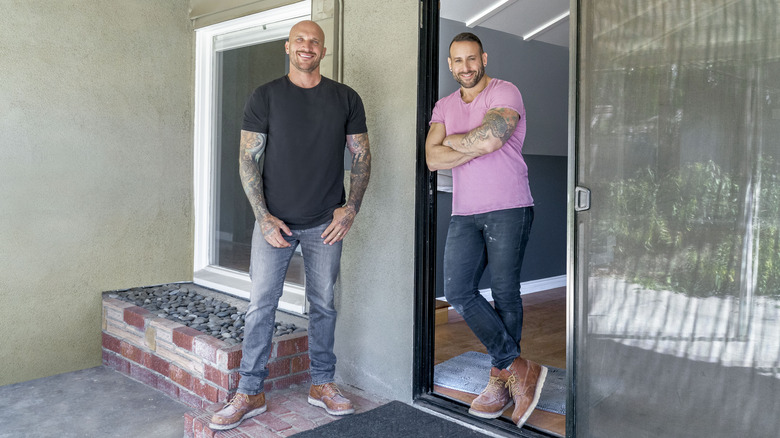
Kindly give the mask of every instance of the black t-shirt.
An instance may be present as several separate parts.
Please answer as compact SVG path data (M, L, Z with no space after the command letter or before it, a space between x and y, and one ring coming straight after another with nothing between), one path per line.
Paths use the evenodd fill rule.
M268 134L263 171L263 189L269 212L283 221L291 228L310 228L332 220L332 212L345 203L344 174L344 159L346 136L367 132L364 107L358 94L349 87L324 77L318 85L309 89L297 87L286 75L257 88L247 102L244 111L243 130Z

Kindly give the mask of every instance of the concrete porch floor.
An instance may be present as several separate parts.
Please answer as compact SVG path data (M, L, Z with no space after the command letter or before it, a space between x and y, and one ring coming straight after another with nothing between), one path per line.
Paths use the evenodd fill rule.
M147 386L107 367L101 366L0 387L0 437L174 437L179 438L183 436L184 414L192 408L170 398L162 392Z
M185 414L194 411L191 407L172 399L162 392L104 366L92 368L0 387L0 437L173 437L180 438L185 436ZM305 402L308 389L307 385L267 394L270 411L274 411L274 403L295 404L295 412L282 413L284 426L280 427L279 416L268 416L273 424L264 425L261 417L255 417L252 436L265 437L287 436L338 419ZM358 412L369 410L386 402L369 397L352 388L341 388L355 402Z

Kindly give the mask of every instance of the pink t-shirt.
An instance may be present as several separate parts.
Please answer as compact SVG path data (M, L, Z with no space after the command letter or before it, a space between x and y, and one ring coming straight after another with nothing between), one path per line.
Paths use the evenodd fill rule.
M490 108L508 108L517 112L520 118L513 134L499 150L476 158L452 169L453 179L453 215L471 215L506 209L532 206L533 202L528 181L528 169L521 153L526 131L526 115L521 95L516 86L509 82L493 78L472 102L466 104L460 96L460 89L439 100L433 109L431 123L440 123L445 126L446 134L463 134L481 125L485 114Z

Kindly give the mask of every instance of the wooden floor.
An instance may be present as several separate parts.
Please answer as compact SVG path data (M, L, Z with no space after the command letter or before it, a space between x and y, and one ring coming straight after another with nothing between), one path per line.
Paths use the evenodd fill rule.
M521 346L523 357L541 364L566 369L566 289L562 287L547 291L534 293L523 296L524 319ZM449 323L435 326L435 343L434 360L437 364L468 351L475 351L486 353L486 349L454 310L450 310ZM565 416L536 409L526 423L560 436L565 436ZM435 393L469 404L476 395L435 386ZM511 418L512 407L504 413L504 417Z

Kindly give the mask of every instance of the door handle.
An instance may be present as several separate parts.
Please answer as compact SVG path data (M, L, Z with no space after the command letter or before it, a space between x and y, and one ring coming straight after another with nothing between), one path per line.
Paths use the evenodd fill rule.
M591 194L590 190L584 187L578 186L575 187L574 200L574 208L575 212L579 212L586 211L590 209L590 204Z

